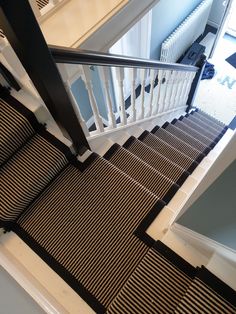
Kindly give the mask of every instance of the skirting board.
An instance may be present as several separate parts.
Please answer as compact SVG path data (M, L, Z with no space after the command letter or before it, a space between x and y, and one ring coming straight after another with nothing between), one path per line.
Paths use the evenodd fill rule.
M223 257L231 262L236 263L236 251L216 241L190 229L183 226L177 223L174 223L171 227L171 231L173 232L197 249L203 254L207 256L216 253L220 254Z

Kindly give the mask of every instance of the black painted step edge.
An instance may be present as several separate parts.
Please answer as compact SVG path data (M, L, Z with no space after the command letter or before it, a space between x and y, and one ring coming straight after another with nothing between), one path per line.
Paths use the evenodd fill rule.
M154 245L155 241L154 239L149 236L146 232L146 231L151 224L156 218L161 211L166 205L165 201L159 200L157 202L149 212L140 223L139 225L134 232L135 237L136 236L143 242L148 246L151 247Z
M128 149L135 140L137 140L137 138L133 136L132 136L129 138L128 139L123 145L124 148Z
M193 279L195 277L196 273L196 268L189 263L184 259L176 253L162 242L158 240L153 247L153 249L163 256L169 261L177 268L187 275L189 277Z
M26 232L21 226L16 223L12 228L15 233L27 244L28 244L31 249L62 278L74 291L78 293L85 302L87 302L96 313L102 314L106 312L106 308L77 280L54 258L41 246L39 245L37 241Z
M235 307L236 307L236 291L234 290L225 283L215 275L209 271L206 267L202 266L196 276L199 279L203 282L214 291L230 303Z

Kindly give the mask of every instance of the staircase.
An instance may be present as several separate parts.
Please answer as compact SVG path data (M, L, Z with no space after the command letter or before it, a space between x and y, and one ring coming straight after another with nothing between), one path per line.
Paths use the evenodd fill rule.
M73 289L85 300L96 313L236 313L236 292L219 279L203 266L195 268L162 242L151 237L146 231L151 224L162 212L187 179L224 135L227 130L227 126L198 109L177 119L165 123L162 127L156 125L151 132L146 130L138 137L130 136L122 146L116 143L102 156L92 153L83 163L71 152L68 147L47 131L45 125L40 124L32 113L6 91L2 89L0 107L0 182L1 190L0 227L15 233Z

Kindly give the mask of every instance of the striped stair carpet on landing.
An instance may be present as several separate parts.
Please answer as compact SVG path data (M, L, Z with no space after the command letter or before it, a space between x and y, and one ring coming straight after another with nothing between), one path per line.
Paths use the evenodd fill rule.
M164 205L162 202L158 202L159 198L123 173L106 160L94 154L90 158L84 170L82 164L68 165L53 182L17 220L17 224L13 230L18 234L45 260L70 284L82 295L96 311L101 311L108 306L129 277L148 250L148 246L136 237L134 233L148 213L158 214Z
M233 305L232 291L217 282L217 288L212 287L212 281L216 286L216 279L205 276L206 270L202 270L194 277L196 270L162 243L156 242L146 234L146 230L183 183L226 130L225 126L198 111L179 119L176 124L166 124L162 128L156 127L151 133L146 131L138 139L131 136L122 147L115 143L103 157L93 153L81 164L67 147L46 131L45 127L39 124L32 113L6 92L0 89L0 185L1 189L0 212L0 226L9 231L13 230L98 313L178 313L185 313L182 309L188 308L192 300L192 294L196 292L196 299L193 304L193 314L198 304L206 304L206 310L211 303L229 308L229 314ZM208 119L211 127L206 135L204 126ZM218 287L224 287L224 293L220 293ZM187 135L186 130L192 131Z

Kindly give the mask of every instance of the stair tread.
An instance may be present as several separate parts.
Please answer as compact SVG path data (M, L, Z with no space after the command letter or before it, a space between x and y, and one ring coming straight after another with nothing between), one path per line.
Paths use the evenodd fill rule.
M173 134L187 143L192 146L196 148L200 151L205 154L207 154L210 152L211 148L207 145L203 143L186 132L182 130L173 124L166 122L162 127L172 134Z
M21 109L16 101L14 101L15 106L10 106L6 101L10 96L6 95L0 97L0 166L10 158L29 138L35 134L35 130L28 120L27 117L18 111ZM26 108L25 109L26 115L30 116ZM32 116L31 119L35 119Z
M217 128L219 127L217 127L208 120L205 120L193 113L194 114L188 114L187 116L189 120L193 121L198 124L202 126L203 127L207 128L212 132L216 132L220 133L224 132L224 128L222 127Z
M232 314L236 312L236 292L234 291L218 278L211 273L204 267L201 267L198 271L194 279L191 284L188 288L184 296L181 301L175 309L174 313L205 313L214 313L218 314L225 313L232 313Z
M130 313L172 313L184 295L193 278L188 276L188 271L185 272L178 268L175 263L163 254L163 247L159 251L158 244L149 250L124 286L109 307L107 313L119 313L128 311ZM183 261L183 265L182 269L190 269L190 272L194 273L194 268Z
M226 128L226 125L224 123L210 115L198 108L197 108L195 112L194 113L195 115L200 116L208 121L212 122L215 126L221 128L221 127Z
M220 136L220 133L216 131L214 132L209 129L210 128L205 128L198 123L198 124L195 122L191 120L186 117L183 117L183 119L181 121L192 128L199 132L201 134L214 141Z
M154 135L147 131L145 131L139 138L141 141L152 148L157 151L170 160L174 162L183 168L187 171L191 173L197 167L198 163L194 160L175 148L160 139Z
M201 142L208 146L213 147L216 143L211 139L210 139L197 131L191 127L187 125L183 122L179 120L174 120L172 124L173 124L180 129L184 131L197 139Z
M18 220L15 231L28 243L27 238L31 237L31 246L43 259L47 261L52 268L57 269L58 262L62 268L59 273L65 281L71 283L75 290L93 307L94 302L96 310L101 311L102 307L108 306L147 251L148 247L133 234L145 217L158 206L160 211L164 204L159 202L159 198L126 175L102 157L97 156L94 160L86 169L80 170L80 162L77 166L68 165L53 182L39 197ZM42 247L47 251L42 253ZM38 222L32 225L32 221Z
M108 160L122 171L141 184L146 188L156 195L165 202L168 203L177 191L179 187L174 182L163 175L138 157L119 145L115 143L110 149L103 157Z
M189 157L194 160L198 162L200 162L205 156L204 154L197 149L180 139L176 136L172 134L166 130L162 128L153 128L155 129L151 132L155 135L162 140L166 142L173 147L182 152Z
M6 224L15 220L27 207L34 199L68 162L67 158L62 152L48 141L53 138L56 143L56 139L45 131L41 135L37 134L30 139L0 170L0 184L3 195L1 200L0 219L0 224Z
M186 169L184 169L168 159L161 154L154 150L150 147L145 144L134 137L130 137L130 138L123 146L128 150L151 166L158 171L174 182L179 185L182 185L184 181L185 181L189 174L189 173L184 170Z

